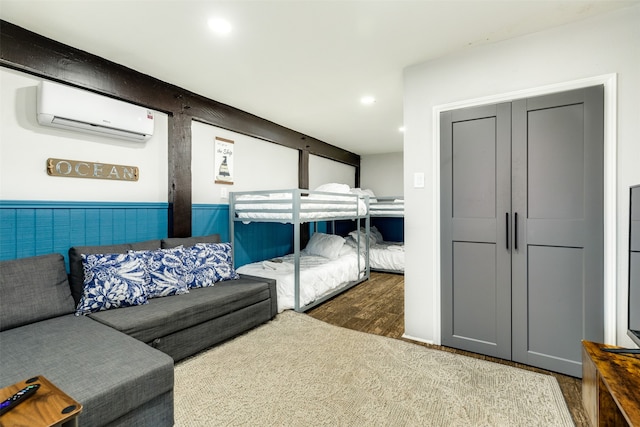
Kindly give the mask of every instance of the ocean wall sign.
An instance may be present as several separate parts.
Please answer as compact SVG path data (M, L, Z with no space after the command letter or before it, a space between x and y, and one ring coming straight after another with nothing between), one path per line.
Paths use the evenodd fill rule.
M80 178L132 181L138 181L139 175L139 168L135 166L131 166L101 163L53 158L47 158L47 173L51 176L58 176Z

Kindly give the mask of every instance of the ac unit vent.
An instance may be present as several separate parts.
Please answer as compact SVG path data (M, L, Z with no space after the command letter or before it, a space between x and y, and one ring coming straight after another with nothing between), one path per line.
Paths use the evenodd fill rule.
M69 130L103 135L127 140L140 142L148 140L153 134L154 128L154 115L152 110L132 104L69 86L43 80L38 87L37 106L37 120L41 125L62 128Z

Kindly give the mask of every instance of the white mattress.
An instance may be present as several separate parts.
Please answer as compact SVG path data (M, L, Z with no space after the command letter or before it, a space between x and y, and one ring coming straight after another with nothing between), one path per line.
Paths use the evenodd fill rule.
M367 204L363 198L358 199L355 195L342 195L330 193L312 193L310 196L300 196L300 205L299 220L306 221L333 218L364 216L367 212ZM291 202L294 192L278 192L263 194L241 194L235 200L234 207L237 217L243 220L259 220L263 219L289 221L293 221L293 202Z
M405 266L405 259L404 246L402 242L382 242L370 246L369 253L370 268L373 269L399 271L404 272Z
M404 200L398 198L397 200L381 202L370 202L370 215L373 216L404 216Z
M355 281L362 277L364 273L360 274L355 250L334 260L314 255L307 255L303 250L300 254L300 308L330 293L348 282ZM295 308L294 254L290 254L280 258L284 262L276 263L267 261L253 263L242 266L237 269L237 273L264 277L275 279L277 283L277 294L278 312ZM360 268L364 271L365 261L361 255L360 260Z
M299 212L299 218L302 222L320 219L329 219L339 217L355 217L355 209L351 211L341 211L337 210L333 211L328 211L327 209L335 208L335 205L314 205L317 211ZM272 219L286 221L293 221L293 212L242 212L240 209L236 208L237 217L243 220L251 221L249 220ZM266 209L283 209L292 210L290 204L288 207L280 208L271 207Z

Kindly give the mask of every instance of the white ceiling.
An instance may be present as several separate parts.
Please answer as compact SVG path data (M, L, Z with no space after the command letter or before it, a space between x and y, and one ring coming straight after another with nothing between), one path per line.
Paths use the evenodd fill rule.
M215 100L232 106L361 155L402 151L402 76L405 67L485 43L491 43L579 20L634 4L639 1L581 0L423 1L303 1L214 1L180 0L168 1L144 0L0 0L0 18L45 36L110 60ZM212 16L225 17L234 27L227 37L219 37L208 30L207 21ZM365 108L358 100L364 95L375 95L376 103Z

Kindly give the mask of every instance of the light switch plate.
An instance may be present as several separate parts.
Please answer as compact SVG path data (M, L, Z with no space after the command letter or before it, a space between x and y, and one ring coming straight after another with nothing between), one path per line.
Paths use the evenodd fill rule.
M424 188L425 184L425 177L424 173L420 172L416 172L415 174L414 172L414 188Z

